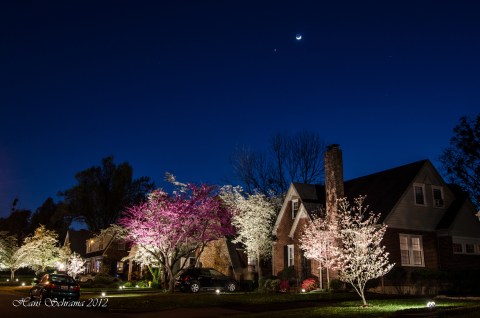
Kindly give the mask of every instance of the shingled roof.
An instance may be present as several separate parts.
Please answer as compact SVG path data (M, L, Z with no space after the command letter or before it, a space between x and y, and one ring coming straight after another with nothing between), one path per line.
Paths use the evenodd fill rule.
M365 203L368 204L373 212L381 214L379 222L382 222L398 201L414 178L429 160L422 160L416 162L350 180L344 183L345 195L347 198L352 199L361 195L366 195ZM293 184L308 212L311 212L311 207L325 206L325 186L297 183Z
M455 199L449 207L437 226L436 228L437 230L446 229L450 228L451 225L463 205L468 198L468 196L458 185L450 184L449 186L450 190L454 193Z

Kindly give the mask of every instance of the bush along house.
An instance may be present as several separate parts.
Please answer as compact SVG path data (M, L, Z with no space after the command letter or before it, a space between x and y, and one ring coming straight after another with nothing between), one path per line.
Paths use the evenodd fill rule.
M440 291L463 292L479 291L480 249L480 222L476 214L475 208L466 195L456 185L447 185L429 160L422 160L344 182L343 173L342 151L338 145L330 145L325 154L325 185L291 183L273 230L276 240L273 246L272 269L274 275L285 273L287 268L298 283L309 277L319 277L319 264L304 257L299 245L305 224L319 211L326 211L327 218L336 212L336 199L347 197L350 201L361 195L366 195L365 203L369 206L369 211L380 214L380 221L388 226L382 243L389 253L390 262L396 264L391 272L381 279L377 288L382 292L397 293L436 293ZM471 276L477 279L473 283Z

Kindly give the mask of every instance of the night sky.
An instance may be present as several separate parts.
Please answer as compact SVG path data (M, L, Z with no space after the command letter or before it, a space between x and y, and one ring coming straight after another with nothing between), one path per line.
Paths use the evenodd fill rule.
M6 216L15 196L20 200L18 208L35 209L48 197L73 186L75 173L100 163L103 157L114 154L116 163L127 161L133 166L136 176L150 176L161 187L165 171L172 172L181 181L223 184L232 177L230 157L237 146L248 145L257 150L266 149L270 137L277 132L294 133L305 129L317 132L328 143L339 143L343 150L346 180L428 157L439 168L438 158L450 139L461 116L476 116L480 108L480 3L475 1L242 1L25 1L0 1L0 215Z

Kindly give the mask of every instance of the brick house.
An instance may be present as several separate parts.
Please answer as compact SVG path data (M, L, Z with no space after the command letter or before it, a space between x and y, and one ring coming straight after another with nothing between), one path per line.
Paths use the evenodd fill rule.
M303 228L316 212L324 210L329 218L336 210L336 199L346 197L350 200L361 195L367 195L365 203L369 205L370 210L381 215L380 221L388 226L383 242L390 254L390 261L409 272L418 269L460 270L469 269L480 269L480 223L473 205L468 198L458 187L446 184L429 160L423 160L344 182L341 148L337 145L328 146L325 156L325 186L309 184L292 183L288 191L273 230L276 240L273 247L272 268L274 276L288 266L293 266L298 279L319 275L318 264L305 258L299 246ZM390 284L386 279L385 284Z
M129 253L127 249L127 245L124 240L116 238L114 234L106 233L99 237L91 237L85 241L86 249L85 260L86 258L86 273L99 273L99 272L122 278L126 277L128 269L128 262L123 260Z

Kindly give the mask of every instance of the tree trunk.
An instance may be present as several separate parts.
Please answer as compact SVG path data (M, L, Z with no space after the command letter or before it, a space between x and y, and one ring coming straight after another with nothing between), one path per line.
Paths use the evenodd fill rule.
M367 306L366 298L365 300L364 290L361 290L361 296L364 308L365 307Z
M11 270L11 278L10 278L12 282L13 282L15 275L16 270L12 269Z
M327 266L326 271L327 285L327 289L330 289L330 280L329 269Z
M319 270L319 288L322 289L323 289L323 282L322 267L320 263Z
M262 277L262 272L260 259L260 255L257 251L257 265L258 279L260 280Z
M174 293L175 281L173 273L173 265L171 266L170 265L166 266L166 267L168 279L168 292L170 293Z

